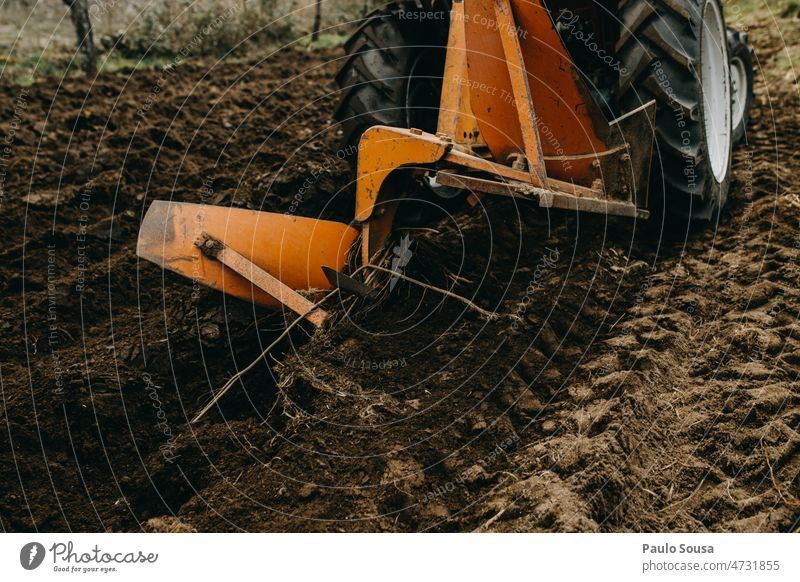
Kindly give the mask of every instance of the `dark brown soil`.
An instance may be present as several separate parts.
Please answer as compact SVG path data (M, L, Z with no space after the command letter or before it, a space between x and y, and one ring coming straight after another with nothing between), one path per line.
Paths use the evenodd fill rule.
M182 65L169 75L144 70L103 76L91 86L83 80L0 86L5 102L25 106L0 109L0 128L17 127L7 156L0 222L4 245L0 251L0 386L0 524L3 530L306 531L665 531L789 531L798 528L800 451L800 198L799 126L797 85L779 76L759 77L753 124L736 154L730 207L717 230L665 238L658 224L540 211L502 199L463 209L431 230L405 232L411 245L406 274L455 291L500 316L490 321L459 303L400 281L377 304L340 304L337 323L312 338L301 330L249 375L198 425L186 423L233 373L253 360L284 325L284 318L202 289L135 258L137 227L150 200L172 198L346 220L353 214L346 164L337 158L337 129L328 122L335 99L331 82L340 53L285 51L266 61L212 66ZM765 25L750 31L758 53L773 55L786 39Z

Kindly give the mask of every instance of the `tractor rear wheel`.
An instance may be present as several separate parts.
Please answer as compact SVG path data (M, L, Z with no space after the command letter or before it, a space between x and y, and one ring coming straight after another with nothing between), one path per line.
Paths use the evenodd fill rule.
M411 1L392 3L373 12L344 46L348 57L335 79L343 94L334 115L344 133L339 157L347 160L355 173L360 137L370 126L379 125L419 129L429 132L436 132L449 26L449 1L422 0L421 4ZM395 215L395 225L418 226L439 218L459 205L463 197L459 191L429 182L407 188L415 194L402 200Z
M656 146L651 167L650 206L680 223L715 224L726 202L731 179L732 123L731 92L731 71L728 60L728 42L720 0L621 0L620 17L624 24L618 45L618 57L627 73L620 76L616 97L622 111L629 111L653 99L657 101L656 128Z
M343 132L342 156L355 168L359 141L365 130L374 125L383 125L408 128L413 127L431 132L436 130L446 50L449 9L432 10L429 1L421 5L411 1L388 4L370 14L345 46L347 57L335 80L343 93L334 115Z

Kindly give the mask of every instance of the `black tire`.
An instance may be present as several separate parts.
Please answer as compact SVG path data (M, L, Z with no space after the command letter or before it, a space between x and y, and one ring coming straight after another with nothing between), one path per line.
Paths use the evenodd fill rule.
M729 150L726 165L719 180L714 175L708 153L703 96L700 77L701 65L701 42L706 42L701 33L704 10L710 9L713 1L721 11L718 0L621 0L619 11L623 26L617 47L618 59L628 74L621 75L617 89L617 101L622 112L628 112L653 99L657 102L656 125L656 146L651 166L650 207L663 213L670 223L706 226L715 224L727 200L731 174Z
M423 5L409 1L390 4L373 12L344 46L348 56L335 79L343 94L334 115L343 130L342 150L344 156L354 168L357 160L358 143L364 131L375 124L435 131L437 123L447 39L447 20L449 13L446 9L434 10L428 1Z
M746 133L746 127L749 121L749 114L754 96L754 70L753 65L754 53L747 41L747 34L729 28L727 32L728 46L728 54L732 72L732 138L734 144L741 142L744 138ZM738 79L740 86L736 87ZM736 100L740 95L741 101ZM736 109L740 107L738 115ZM738 69L738 74L733 73Z

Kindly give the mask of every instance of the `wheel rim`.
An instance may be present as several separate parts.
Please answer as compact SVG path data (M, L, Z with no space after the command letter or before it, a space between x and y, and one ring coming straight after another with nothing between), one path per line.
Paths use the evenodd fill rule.
M704 125L710 165L717 182L722 182L726 175L729 164L731 136L731 94L730 90L731 72L727 57L727 41L723 19L718 3L713 0L708 0L704 6L701 36L701 80L704 109Z
M745 112L746 103L747 79L745 64L743 60L739 57L734 57L731 59L730 72L731 77L732 127L737 129L742 122Z

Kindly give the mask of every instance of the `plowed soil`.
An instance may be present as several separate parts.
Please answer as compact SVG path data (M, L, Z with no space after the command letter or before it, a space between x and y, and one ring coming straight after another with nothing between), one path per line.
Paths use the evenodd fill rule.
M188 422L232 374L250 363L290 320L204 289L135 258L137 227L150 201L161 198L349 220L353 213L347 164L340 160L337 129L329 120L336 98L331 87L339 52L283 51L263 61L178 66L173 72L125 71L96 80L41 81L28 88L4 84L0 122L8 147L3 155L0 266L0 525L4 531L423 531L790 531L798 528L800 452L800 165L797 85L769 68L788 39L767 22L749 32L760 60L752 124L737 151L729 206L718 229L666 237L658 223L545 211L500 198L462 209L431 229L400 232L388 258L407 275L460 294L496 318L400 279L375 302L349 300L336 306L337 322L313 336L301 329L255 368L198 424Z

